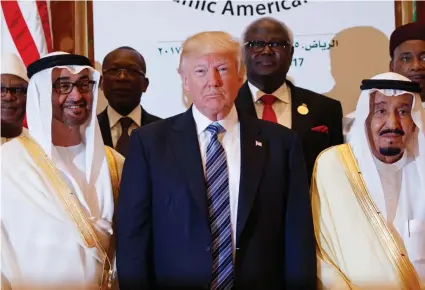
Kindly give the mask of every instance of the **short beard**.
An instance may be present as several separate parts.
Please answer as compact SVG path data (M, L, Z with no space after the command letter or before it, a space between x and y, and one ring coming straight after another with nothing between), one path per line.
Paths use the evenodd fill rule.
M401 149L400 148L392 147L387 147L385 148L379 148L379 151L381 155L386 156L396 156L400 154L401 153Z

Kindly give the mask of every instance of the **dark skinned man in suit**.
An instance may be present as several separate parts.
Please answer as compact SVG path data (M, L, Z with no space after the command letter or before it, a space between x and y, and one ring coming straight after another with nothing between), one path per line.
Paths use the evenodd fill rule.
M147 90L149 84L149 80L146 76L146 65L143 56L137 51L130 47L120 47L108 53L104 59L102 66L102 70L103 74L101 83L101 87L108 102L108 106L103 112L98 115L99 124L105 145L115 148L120 153L125 157L128 148L130 131L142 126L161 119L148 113L140 104L142 94Z
M325 149L343 142L342 123L342 108L340 102L308 90L296 86L287 80L287 74L291 64L294 50L292 33L284 24L270 17L266 17L257 20L248 26L243 36L245 65L247 69L247 80L240 90L235 103L240 111L269 121L278 123L292 129L297 132L301 140L309 179L310 180L315 160L319 153Z

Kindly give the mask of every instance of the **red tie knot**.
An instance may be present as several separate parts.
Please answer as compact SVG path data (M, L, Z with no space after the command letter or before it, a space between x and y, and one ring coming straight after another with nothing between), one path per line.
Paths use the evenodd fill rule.
M273 95L265 94L267 95L263 95L261 98L262 101L265 106L272 106L274 102L275 102L277 98Z

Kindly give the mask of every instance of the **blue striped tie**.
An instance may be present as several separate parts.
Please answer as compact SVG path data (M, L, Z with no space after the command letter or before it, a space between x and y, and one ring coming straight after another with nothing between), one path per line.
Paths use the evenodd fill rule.
M213 123L205 129L211 133L211 140L207 147L206 156L206 179L210 221L212 236L213 268L211 290L228 290L233 288L233 276L232 241L230 218L229 183L228 178L228 172L226 156L224 149L217 137L218 133L226 131L219 123Z

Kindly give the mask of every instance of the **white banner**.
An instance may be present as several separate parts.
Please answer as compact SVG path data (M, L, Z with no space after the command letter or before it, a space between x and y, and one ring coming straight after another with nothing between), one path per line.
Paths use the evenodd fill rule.
M294 32L295 52L288 78L297 85L342 101L345 115L354 110L360 92L359 88L361 80L389 69L389 58L388 39L395 26L393 1L364 2L360 1L292 1L292 0L260 2L246 1L170 1L135 1L94 2L94 29L95 57L99 68L104 56L110 51L120 46L131 46L142 53L147 63L147 75L150 80L150 86L142 98L142 104L150 112L161 117L167 117L183 112L190 104L190 100L183 96L181 83L177 70L179 59L180 45L185 38L197 32L211 30L224 30L239 38L249 22L261 17L270 16L284 22ZM103 109L105 102L99 109Z

